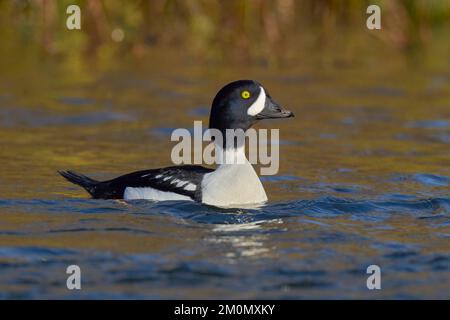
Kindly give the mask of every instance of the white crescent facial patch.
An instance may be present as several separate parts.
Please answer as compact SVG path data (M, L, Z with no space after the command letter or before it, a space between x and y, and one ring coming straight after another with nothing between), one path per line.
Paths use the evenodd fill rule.
M261 112L264 108L266 99L266 95L264 90L261 86L260 89L260 93L258 97L252 105L248 108L247 113L248 115L253 116L254 116Z

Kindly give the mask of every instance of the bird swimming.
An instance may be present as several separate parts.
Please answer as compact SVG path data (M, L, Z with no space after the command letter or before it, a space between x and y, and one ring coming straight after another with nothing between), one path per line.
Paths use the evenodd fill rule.
M230 149L224 140L222 145L216 145L216 152L223 155L230 153L244 161L237 163L222 163L216 169L212 169L196 165L183 165L132 172L107 181L97 181L86 176L72 171L57 171L67 180L82 187L95 199L122 199L126 200L143 199L160 201L175 200L188 200L200 202L208 205L228 207L233 206L260 204L267 201L267 196L261 182L252 165L246 158L244 147L233 145ZM220 131L224 136L227 129L242 129L244 132L259 120L268 119L290 118L294 116L292 112L284 109L272 99L268 92L259 82L252 80L238 80L225 85L217 94L213 100L209 121L209 128Z

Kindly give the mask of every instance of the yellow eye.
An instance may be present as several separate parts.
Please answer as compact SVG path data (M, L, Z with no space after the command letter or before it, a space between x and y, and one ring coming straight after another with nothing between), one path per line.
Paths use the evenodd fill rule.
M241 97L244 99L249 99L251 94L250 93L249 91L245 90L243 92L242 90Z

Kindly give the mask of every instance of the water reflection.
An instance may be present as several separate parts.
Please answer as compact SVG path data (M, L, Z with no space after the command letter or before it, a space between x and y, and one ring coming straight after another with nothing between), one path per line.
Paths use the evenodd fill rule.
M268 241L273 232L283 232L288 230L282 227L283 221L280 219L272 219L270 220L263 220L246 223L236 224L219 224L214 226L212 230L214 235L206 238L206 241L217 244L226 245L227 251L223 253L229 259L230 263L233 263L234 259L241 257L260 258L268 258L276 256L276 248L269 244Z

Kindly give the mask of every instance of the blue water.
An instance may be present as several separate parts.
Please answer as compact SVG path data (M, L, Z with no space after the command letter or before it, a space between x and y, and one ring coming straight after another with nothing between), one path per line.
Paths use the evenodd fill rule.
M0 229L0 237L9 239L8 244L3 243L0 249L0 298L171 298L288 298L449 298L450 255L448 249L450 238L450 198L418 199L390 194L371 201L331 197L274 203L258 209L219 209L191 202L161 202L135 201L127 203L112 201L76 199L58 200L0 200L0 209L3 218L8 213L27 217L30 222L23 222L20 230ZM82 289L76 292L65 289L66 267L72 264L79 265L82 271ZM366 267L372 264L380 265L382 272L382 290L371 291L366 288ZM26 239L20 247L15 246L13 239Z
M49 72L50 66L36 62L23 67L22 78L0 77L0 298L64 299L141 298L220 298L327 299L348 298L387 299L426 298L450 299L450 122L449 113L450 79L445 71L413 72L402 65L389 69L382 65L367 65L306 70L234 69L193 65L181 60L178 64L149 60L145 64L117 66L121 71L87 67L76 76L66 72ZM170 133L176 128L192 128L194 120L208 121L208 105L219 87L243 73L256 78L268 88L273 98L293 111L297 117L284 121L259 123L259 128L280 128L280 169L277 175L260 177L269 199L268 205L257 209L221 209L190 202L125 202L89 199L85 192L61 178L56 170L75 170L98 179L108 179L132 171L172 165ZM68 290L66 268L74 263L81 268L81 290ZM381 290L369 290L366 284L370 264L381 268ZM429 91L437 76L442 78L442 85Z

